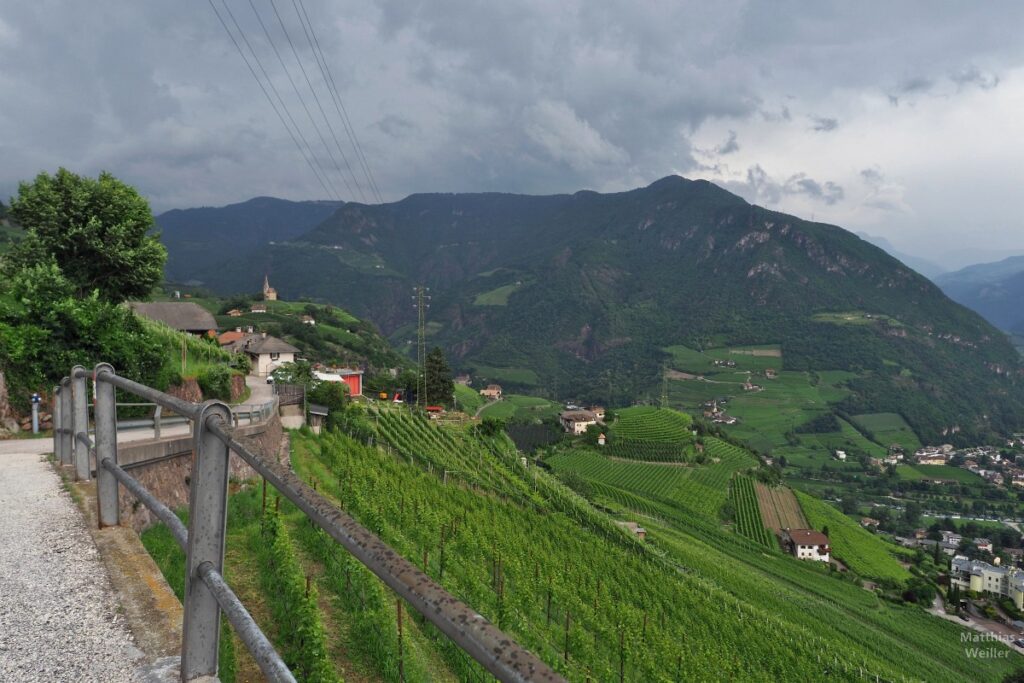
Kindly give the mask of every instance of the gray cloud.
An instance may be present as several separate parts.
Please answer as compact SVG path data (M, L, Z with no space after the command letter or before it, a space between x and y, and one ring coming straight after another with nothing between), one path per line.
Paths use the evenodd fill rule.
M921 95L936 85L991 88L1024 59L1017 29L1024 21L1024 5L966 6L935 13L926 2L901 4L880 13L877 8L835 1L806 5L606 0L511 0L505 3L471 3L454 0L306 0L306 5L369 164L388 200L416 191L494 190L549 193L584 188L614 190L639 185L674 172L693 173L712 155L737 160L756 146L746 123L764 135L799 128L813 146L841 136L852 124L830 93L891 93L894 100ZM17 181L63 165L88 174L108 169L146 192L156 209L237 201L260 193L295 198L324 197L324 193L207 4L117 3L102 0L88 4L5 3L0 22L0 197L14 192ZM325 149L246 2L228 2L320 163L342 197L359 197L341 178L347 174L314 101L305 102L330 144ZM844 201L843 185L798 174L771 178L757 164L740 185L746 196L776 204L791 196L833 206ZM330 115L333 110L301 26L287 2L277 5ZM267 0L255 0L298 86L305 85ZM691 142L705 124L718 121L731 133L705 156ZM344 151L355 160L339 121L332 119ZM841 114L839 119L814 115L821 111Z
M812 130L820 132L828 132L836 130L839 125L838 120L834 118L811 116L812 126Z
M842 200L845 195L843 187L832 181L820 182L809 177L803 173L795 174L783 179L776 179L758 164L747 169L745 181L723 182L727 188L751 202L769 206L776 205L788 196L802 196L817 202L831 206Z
M737 132L730 130L728 139L714 150L719 155L727 155L739 151L740 147L737 140Z

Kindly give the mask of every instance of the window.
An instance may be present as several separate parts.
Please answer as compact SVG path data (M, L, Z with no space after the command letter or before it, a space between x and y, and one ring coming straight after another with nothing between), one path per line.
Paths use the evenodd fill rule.
M274 361L278 360L280 357L280 353L271 353L270 356L271 360Z

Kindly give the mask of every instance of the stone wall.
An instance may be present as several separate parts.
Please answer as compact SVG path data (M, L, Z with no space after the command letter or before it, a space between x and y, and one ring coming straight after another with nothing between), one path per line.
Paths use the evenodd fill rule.
M189 486L193 457L191 437L185 436L138 444L127 443L119 448L119 460L128 472L158 499L173 510L189 506ZM258 454L280 461L285 438L279 417L275 414L264 424L236 428L236 433L241 441ZM149 509L124 488L120 487L121 524L140 532L155 523L157 519ZM229 461L231 483L243 481L259 476L237 454L231 453ZM149 464L135 464L152 458Z

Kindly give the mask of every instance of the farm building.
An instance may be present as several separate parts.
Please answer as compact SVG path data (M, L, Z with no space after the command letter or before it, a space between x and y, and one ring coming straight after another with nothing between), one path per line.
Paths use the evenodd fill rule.
M500 400L502 397L502 389L500 385L494 384L490 384L485 388L480 390L480 395L488 399L495 400Z
M825 534L811 529L785 529L782 533L783 546L798 559L806 559L816 561L829 562L830 556L829 539Z
M605 407L597 405L589 406L588 410L596 416L598 420L604 420L606 415Z
M329 409L327 407L317 404L309 404L308 408L309 414L309 425L315 434L319 434L323 425L324 424L329 413Z
M240 317L244 314L243 313L240 309L235 308L228 311L227 314L230 317Z
M316 326L316 321L312 316L308 315L302 315L300 319L303 324L312 326Z
M584 410L577 410L573 411L564 411L559 415L560 422L566 432L571 434L578 435L585 433L589 426L597 424L598 420L596 415L592 412Z
M133 302L128 305L138 315L162 323L176 330L199 336L211 336L216 333L217 327L216 321L210 313L197 304L190 302Z
M618 521L616 524L621 527L635 534L639 539L643 540L647 534L646 529L633 522Z
M252 373L260 376L266 376L282 364L295 362L295 354L300 350L277 337L268 336L267 333L247 334L221 345L226 349L236 353L246 353L252 361Z
M250 312L254 314L263 314L267 313L267 306L264 304L255 304L250 307Z
M314 377L320 381L344 383L348 388L350 396L362 396L363 390L363 370L345 368L331 368L323 371L319 370L313 370Z
M835 458L840 461L845 461L847 457L846 451L842 450L836 450L834 453Z

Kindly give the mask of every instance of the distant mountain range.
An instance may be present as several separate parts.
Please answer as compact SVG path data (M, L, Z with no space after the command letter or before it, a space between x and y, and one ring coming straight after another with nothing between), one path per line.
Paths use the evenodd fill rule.
M841 406L851 412L901 412L927 440L958 426L963 437L1016 427L1024 414L1024 387L1020 358L1006 337L976 314L949 300L935 285L877 247L836 226L810 222L755 206L711 183L672 176L633 191L609 194L582 191L571 195L419 194L385 205L345 204L310 230L303 231L326 206L304 207L303 221L280 219L288 228L260 234L276 242L260 244L242 220L217 222L219 210L175 213L175 221L159 220L172 256L171 273L200 280L219 293L256 291L266 270L283 298L306 298L334 302L378 324L400 346L414 338L413 285L430 287L429 341L446 347L456 366L519 388L542 387L555 395L628 401L659 386L668 345L782 344L786 370L849 370L851 394ZM204 239L229 244L245 235L250 251L219 249L199 263L178 247L186 241L193 255L203 252Z
M303 234L330 216L344 202L326 201L306 201L298 202L266 197L257 197L244 202L217 208L208 207L170 210L156 217L157 223L162 232L162 240L168 249L168 259L165 269L167 280L182 283L200 278L212 268L216 268L228 258L249 257L255 249L276 240L289 240Z
M945 274L937 278L936 282L949 297L978 312L993 324L1004 330L1024 334L1024 256L1013 256L997 262L972 265L955 272Z

